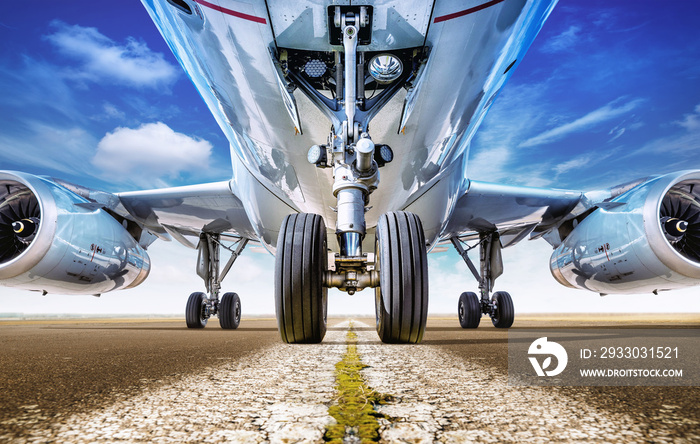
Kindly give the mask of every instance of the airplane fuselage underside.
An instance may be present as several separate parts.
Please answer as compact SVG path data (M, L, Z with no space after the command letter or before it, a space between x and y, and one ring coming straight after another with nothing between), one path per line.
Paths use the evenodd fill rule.
M329 4L314 2L200 0L188 2L190 12L167 0L147 0L148 11L208 105L231 144L234 177L231 186L237 196L252 196L243 203L259 238L273 251L282 218L291 211L320 214L329 228L336 227L336 198L333 193L334 180L331 168L321 169L306 160L310 146L326 144L335 124L299 83L305 81L342 110L344 102L330 90L337 88L334 61L343 61L344 47L338 41ZM380 170L381 185L373 191L365 218L369 232L386 211L408 210L421 216L428 244L436 243L459 195L465 193L468 144L494 99L543 24L555 2L536 2L521 0L485 1L384 1L381 8L370 8L370 41L363 42L362 28L356 51L366 65L372 55L387 53L401 57L405 74L395 91L364 127L375 144L390 146L395 159ZM365 93L359 93L355 123L363 119L362 106L393 85L357 84ZM294 69L312 60L326 75ZM368 235L363 246L368 250L374 241ZM333 2L344 7L352 2Z

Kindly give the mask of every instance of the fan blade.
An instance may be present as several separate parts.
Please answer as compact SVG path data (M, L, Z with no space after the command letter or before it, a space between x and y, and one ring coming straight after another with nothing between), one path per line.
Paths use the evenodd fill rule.
M14 221L10 216L6 215L4 211L2 212L0 212L0 218L2 219L2 223L5 224L9 225ZM1 210L0 211L4 210L4 208Z
M686 236L685 234L684 239L692 239L694 243L700 244L700 234L696 233L686 233Z
M8 209L7 215L12 218L13 222L17 220L21 219L17 213L15 209L13 203L15 202L10 202L6 207L7 211Z
M29 217L28 213L28 209L29 203L27 199L23 198L22 198L18 203L21 219L23 219ZM23 204L26 204L24 209Z
M689 259L697 261L700 260L700 249L697 245L693 246L689 245L691 244L686 243L683 248L682 254L683 253L685 253L686 257L690 258Z
M660 217L665 217L670 216L671 212L669 206L668 200L666 197L662 202L661 210L660 213Z
M693 199L689 198L683 200L685 205L684 210L679 218L686 220L693 215L699 213L700 209L697 202Z
M32 200L33 204L32 208L30 212L30 217L40 217L40 209L39 204L37 200Z
M671 217L675 217L674 198L672 195L668 195L667 198L668 207L668 211L667 216Z
M684 200L679 200L679 214L678 218L682 220L686 220L687 213L691 210L692 207Z
M9 251L4 248L0 251L0 262L4 262L13 258L14 252L15 251Z

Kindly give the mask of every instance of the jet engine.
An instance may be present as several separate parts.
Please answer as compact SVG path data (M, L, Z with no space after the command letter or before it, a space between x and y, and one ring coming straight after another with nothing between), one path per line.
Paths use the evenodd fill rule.
M142 283L150 271L150 260L146 252L118 221L98 205L45 178L18 172L2 171L0 175L0 284L24 289L63 294L96 294L118 289L130 288Z
M607 202L599 204L598 208L581 221L555 250L550 261L550 268L555 279L565 286L586 289L602 293L641 293L674 289L700 284L700 171L684 171L655 178L641 184Z

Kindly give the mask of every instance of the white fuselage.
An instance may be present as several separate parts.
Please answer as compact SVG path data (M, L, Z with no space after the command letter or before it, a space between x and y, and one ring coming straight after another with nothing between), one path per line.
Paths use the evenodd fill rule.
M272 53L279 48L322 51L343 51L343 46L330 46L328 34L328 4L318 1L247 0L188 0L193 14L185 14L166 0L142 0L157 26L194 83L231 143L233 174L231 189L241 198L259 239L272 250L283 216L293 211L321 214L331 230L336 224L332 171L307 163L307 151L311 145L326 143L332 122L297 88L294 93L301 134L287 108ZM390 145L396 158L380 170L380 186L371 195L366 221L370 232L380 215L388 211L407 209L421 216L428 244L438 241L458 197L466 191L468 145L489 107L542 26L557 0L507 0L497 1L425 0L420 1L387 0L362 2L375 8L372 24L372 44L358 46L358 51L386 51L424 46L430 51L410 89L399 91L370 122L369 131L374 143Z

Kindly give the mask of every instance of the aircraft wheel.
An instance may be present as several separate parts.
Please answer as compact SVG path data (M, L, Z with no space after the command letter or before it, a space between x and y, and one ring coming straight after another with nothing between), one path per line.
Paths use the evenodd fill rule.
M472 292L464 292L459 296L458 309L459 321L462 328L478 328L482 314L481 309L481 305L478 296Z
M221 328L226 329L235 329L239 326L241 318L241 305L239 296L235 293L231 292L232 293L225 293L222 297L219 306L219 319Z
M492 317L492 322L495 327L500 328L508 328L512 326L514 319L514 308L511 296L506 292L497 292L493 294L492 301L497 306L494 314Z
M283 341L289 343L320 343L326 332L327 308L327 289L323 284L324 273L327 267L327 248L326 229L322 216L302 213L287 216L282 224L278 238L275 262L275 298L278 327Z
M415 214L400 211L386 213L380 217L377 225L375 246L376 258L375 268L379 271L380 286L375 288L377 332L383 343L418 343L422 340L426 326L428 303L428 284L427 257L424 234L420 219Z
M205 304L206 295L201 292L196 292L191 294L187 302L185 316L186 314L186 323L188 328L203 328L207 325L208 318L206 310L206 302Z

